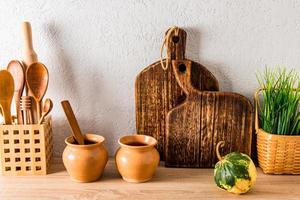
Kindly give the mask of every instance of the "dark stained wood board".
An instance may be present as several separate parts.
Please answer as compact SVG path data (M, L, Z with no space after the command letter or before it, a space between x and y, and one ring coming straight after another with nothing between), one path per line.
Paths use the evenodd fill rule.
M140 134L149 135L155 137L158 141L157 147L161 157L161 160L164 160L165 154L165 132L166 116L169 110L170 110L185 100L186 96L181 88L178 84L175 77L171 63L170 61L165 71L162 67L160 61L157 61L144 69L144 70L140 72L136 78L135 87L136 109L136 123L137 133ZM219 90L219 85L217 79L205 67L198 63L191 61L192 65L191 70L191 81L194 87L199 90L206 90L215 91ZM166 44L167 48L167 57L172 60L179 59L185 59L186 33L183 29L179 29L178 36L172 35L170 37L176 37L176 43L172 41ZM166 60L163 60L164 65L166 65Z
M185 60L183 61L173 61L173 68L177 79L187 96L186 100L183 103L169 111L166 122L166 152L165 165L168 167L212 167L218 161L215 152L215 147L219 141L225 141L225 147L221 149L223 155L233 151L239 151L251 155L253 108L250 101L245 97L237 93L200 91L194 89L191 83L191 62Z

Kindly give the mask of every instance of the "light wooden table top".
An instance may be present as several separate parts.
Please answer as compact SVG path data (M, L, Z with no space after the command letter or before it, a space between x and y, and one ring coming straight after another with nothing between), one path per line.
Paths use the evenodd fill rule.
M0 177L0 200L11 199L31 199L29 200L37 199L41 200L48 199L63 199L67 200L78 199L101 199L105 200L112 199L118 199L122 200L127 199L149 199L153 200L158 199L179 199L183 200L188 199L203 199L207 200L211 199L215 200L220 199L267 199L272 200L276 199L293 200L300 200L300 176L294 176L286 175L282 176L274 175L264 175L258 168L258 177L255 185L250 192L244 195L234 195L218 189L214 182L212 169L197 169L169 168L159 167L154 178L150 182L138 184L128 183L123 181L116 170L113 160L110 160L105 169L104 175L99 181L91 183L78 183L72 182L59 159L54 159L50 175L44 176L3 177Z

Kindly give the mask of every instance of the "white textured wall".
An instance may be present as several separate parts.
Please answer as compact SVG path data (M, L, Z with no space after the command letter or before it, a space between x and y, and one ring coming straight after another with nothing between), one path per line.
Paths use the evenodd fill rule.
M135 132L134 91L134 81L136 74L146 66L159 59L159 50L164 32L169 26L177 25L185 28L188 32L187 57L202 63L213 72L220 82L222 90L238 92L250 97L257 87L255 76L255 70L262 69L266 65L273 66L277 64L281 64L300 69L300 1L294 0L242 0L238 1L202 0L181 1L177 0L159 0L155 1L145 0L91 0L87 1L83 0L64 1L60 0L19 1L15 0L0 0L0 66L6 66L10 59L21 58L22 54L21 48L22 44L20 26L21 21L28 20L32 23L33 31L34 46L41 62L45 63L50 72L50 86L46 96L54 99L55 107L52 113L54 120L55 154L59 155L64 147L64 138L71 133L59 103L63 99L69 99L73 106L83 131L94 132L105 136L111 155L118 146L117 141L119 136Z

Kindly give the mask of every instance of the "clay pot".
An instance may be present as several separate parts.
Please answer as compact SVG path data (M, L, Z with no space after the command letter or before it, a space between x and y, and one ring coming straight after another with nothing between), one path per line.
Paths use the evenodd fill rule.
M63 161L64 165L72 180L78 182L90 182L95 181L100 178L103 172L105 167L108 160L108 153L103 144L105 140L104 137L98 135L92 134L84 134L85 141L85 145L81 145L75 144L73 136L70 136L65 139L65 142L67 145L63 153Z
M159 163L159 155L158 151L154 147L157 143L156 139L152 137L144 135L127 135L129 136L124 136L120 138L118 142L121 147L117 150L115 158L116 162L116 166L123 179L128 182L135 182L133 183L145 182L151 179Z

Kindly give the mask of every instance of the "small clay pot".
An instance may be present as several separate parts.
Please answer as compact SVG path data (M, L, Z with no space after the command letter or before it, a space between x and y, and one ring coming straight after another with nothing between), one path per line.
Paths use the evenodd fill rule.
M118 142L121 147L117 150L115 158L116 162L116 166L123 179L128 182L132 182L136 183L145 182L151 179L159 163L159 155L158 151L154 147L157 143L156 139L152 137L144 135L127 135L129 136L124 136L120 138Z
M63 153L63 161L64 165L72 180L78 182L90 182L95 181L100 178L103 172L108 160L108 153L103 144L105 140L103 136L92 134L85 134L84 137L85 141L85 145L77 145L74 139L71 135L64 140L67 145Z

